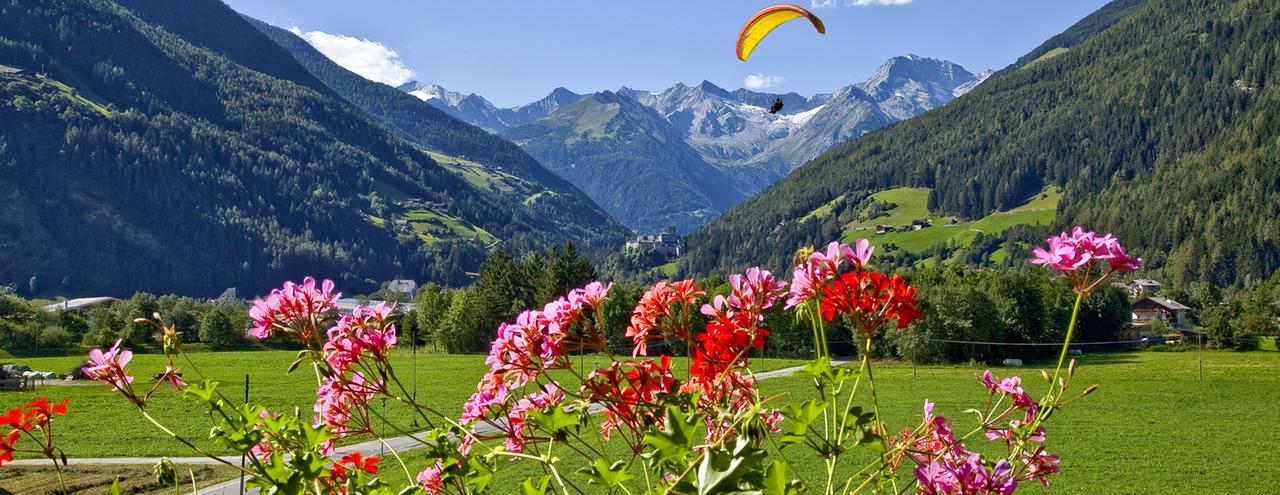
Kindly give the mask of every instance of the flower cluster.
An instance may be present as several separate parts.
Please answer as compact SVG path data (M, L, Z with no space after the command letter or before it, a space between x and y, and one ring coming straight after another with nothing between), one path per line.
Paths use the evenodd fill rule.
M4 416L0 416L0 427L6 427L10 430L0 440L0 465L13 460L13 455L17 450L15 444L23 434L28 434L42 444L40 451L46 458L55 459L50 427L53 415L67 415L69 399L57 404L50 404L47 398L43 397L22 407L11 409ZM44 432L43 436L33 435L37 432Z
M694 348L691 370L691 381L706 387L715 386L725 372L730 369L745 364L746 354L749 349L762 349L770 331L762 325L764 318L763 312L772 307L787 288L787 283L776 279L769 271L753 266L743 274L735 274L730 277L731 291L729 297L717 296L712 303L703 305L701 312L709 318L705 330L696 337L697 344Z
M917 466L914 473L920 485L919 493L923 495L946 494L1009 494L1014 492L1021 481L1036 480L1047 486L1049 476L1058 471L1058 457L1046 453L1042 444L1045 439L1045 429L1036 422L1040 407L1021 386L1020 377L997 379L988 371L978 378L989 390L989 410L984 412L982 430L988 440L1003 442L1009 456L992 463L976 452L968 450L962 440L955 437L947 418L933 414L934 403L925 401L922 425L914 430L908 429L892 442ZM897 458L891 464L895 469L902 458Z
M672 376L670 356L664 355L657 360L647 359L640 362L614 362L610 366L593 371L582 384L582 394L585 399L602 405L604 409L604 418L601 424L602 437L606 440L610 439L614 430L624 427L633 434L632 438L642 437L645 430L661 421L661 401L665 395L676 392L676 379Z
M564 393L554 381L541 384L531 393L521 395L526 385L534 384L547 370L567 368L566 342L603 341L603 335L593 329L583 333L575 330L588 325L584 313L588 308L598 314L611 286L595 282L545 305L542 311L531 310L520 314L514 322L501 324L486 361L490 369L477 385L477 390L463 406L462 425L470 425L482 421L500 431L506 439L508 450L521 453L526 440L526 417L529 411L542 409L564 400ZM462 448L468 452L480 433L475 427L463 439ZM594 335L589 340L583 337L587 334Z
M680 341L687 341L692 337L688 334L689 322L687 318L681 321L670 321L675 313L678 305L693 305L706 293L692 280L687 279L670 283L660 281L643 294L632 314L630 325L626 331L626 336L634 342L633 356L647 355L647 346L649 341L665 339Z
M320 317L329 313L334 309L341 294L333 292L334 286L332 280L324 280L317 289L315 278L305 277L302 284L286 282L282 288L273 290L265 299L255 299L249 313L254 325L248 330L248 335L261 339L267 339L276 331L297 332L299 337L309 343L319 338ZM310 324L301 326L301 330L291 325L299 320Z
M889 275L868 271L846 272L824 287L820 308L822 316L828 321L834 320L837 315L842 315L853 322L866 338L874 337L880 327L892 320L896 321L897 328L904 328L922 315L916 302L917 289L907 284L905 280L897 274Z
M348 315L343 317L326 332L327 340L322 347L324 360L328 367L317 390L317 399L314 405L315 424L323 424L330 433L339 437L372 432L372 423L369 416L368 405L377 395L387 392L385 380L376 377L386 376L390 366L386 359L397 342L396 329L390 318L395 306L380 304L373 307L358 306ZM323 451L330 453L333 445L331 440L324 445Z
M129 375L125 369L133 355L131 351L120 348L121 340L117 340L111 348L105 352L97 348L90 350L88 364L84 367L84 372L87 377L111 386L114 390L120 392L141 408L144 404L143 400L134 393L132 388L133 376Z
M854 270L864 270L875 250L868 240L862 239L853 247L837 242L830 243L824 252L805 250L798 254L791 283L790 296L784 308L790 309L798 306L807 301L815 300L822 294L825 284L840 273L841 266L847 261Z
M1141 267L1141 259L1129 255L1119 241L1110 234L1100 235L1077 226L1069 234L1065 232L1047 239L1048 249L1036 248L1033 252L1032 264L1044 265L1064 273L1078 292L1087 293L1113 273L1133 271ZM1105 268L1096 268L1103 263L1107 264Z
M698 334L693 348L689 382L680 389L685 392L698 392L698 408L707 414L708 440L713 441L731 434L735 431L729 418L757 402L754 380L742 375L741 370L747 368L749 351L762 349L770 332L763 326L765 310L770 309L787 290L787 282L776 279L769 271L754 266L744 273L730 276L731 291L729 297L717 296L711 304L705 304L700 311L709 318L704 332ZM761 412L761 420L769 429L775 429L781 416L775 411Z
M428 467L419 473L416 477L417 485L428 495L438 495L443 489L443 478L442 480L443 465L439 460L433 465Z
M396 330L390 317L395 308L381 303L373 307L357 306L351 314L343 317L335 325L327 331L328 340L323 347L325 358L330 367L338 371L348 370L362 358L367 357L377 361L385 360L389 352L397 343Z
M325 483L333 493L346 493L345 485L347 481L361 473L376 475L378 471L378 465L381 459L374 456L367 457L359 452L354 452L344 456L329 468L329 475Z

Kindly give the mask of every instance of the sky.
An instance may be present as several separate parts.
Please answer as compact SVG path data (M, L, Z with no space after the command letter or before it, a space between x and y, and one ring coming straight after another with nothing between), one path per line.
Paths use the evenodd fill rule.
M764 40L746 63L733 54L738 32L751 14L776 2L753 0L647 0L633 3L613 0L491 0L487 1L403 0L223 0L238 12L297 32L335 61L368 78L395 85L411 80L434 83L456 92L480 94L502 108L538 100L559 86L581 93L628 88L657 91L681 82L693 85L705 79L730 90L742 87L771 92L795 92L805 95L832 91L863 80L888 58L909 53L956 62L972 72L1002 68L1108 2L1104 0L794 0L823 19L828 33L820 35L801 19L781 26Z

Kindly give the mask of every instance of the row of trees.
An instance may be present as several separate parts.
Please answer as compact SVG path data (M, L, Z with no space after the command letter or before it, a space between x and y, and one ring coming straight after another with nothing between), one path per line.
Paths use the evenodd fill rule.
M955 267L915 270L907 275L912 284L918 286L926 316L905 330L888 330L891 336L875 351L882 357L895 357L921 362L948 362L1015 357L1029 359L1041 357L1047 347L982 344L958 344L944 341L1012 343L1060 342L1067 324L1073 295L1067 285L1038 270L974 270ZM402 335L415 335L449 353L482 352L501 322L512 320L521 310L538 307L596 278L596 269L569 246L516 260L503 251L494 251L485 262L476 282L471 288L445 289L430 283L418 292L415 310L401 322ZM1130 317L1130 303L1124 291L1107 285L1088 298L1082 312L1077 340L1081 342L1114 341ZM633 281L617 281L604 309L611 340L620 352L629 348L623 337L630 313L649 284ZM767 322L772 334L765 353L778 356L805 356L813 346L811 330L785 315L776 315ZM831 337L833 350L847 355L856 352L850 333L839 325ZM710 297L730 292L727 280L719 275L697 280ZM669 342L664 352L682 353L683 343Z
M15 295L11 289L0 287L0 348L12 351L28 351L51 350L83 345L102 346L121 340L129 347L144 347L158 344L154 327L134 321L158 313L181 332L185 342L202 342L215 349L231 348L244 344L244 330L248 325L247 307L242 304L207 302L171 294L158 297L144 292L137 293L132 298L112 305L90 308L82 313L73 311L45 312L39 307Z

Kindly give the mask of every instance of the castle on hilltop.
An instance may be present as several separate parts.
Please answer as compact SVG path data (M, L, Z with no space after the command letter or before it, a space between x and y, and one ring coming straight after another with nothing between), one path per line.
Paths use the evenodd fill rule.
M625 248L629 250L650 251L665 255L669 255L680 256L684 251L683 240L677 233L675 225L670 225L666 232L655 235L643 234L626 243Z

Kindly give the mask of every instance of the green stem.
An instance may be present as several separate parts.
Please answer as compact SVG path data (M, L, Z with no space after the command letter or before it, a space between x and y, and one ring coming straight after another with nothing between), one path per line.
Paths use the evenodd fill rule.
M1080 308L1085 295L1083 292L1077 292L1077 297L1075 301L1066 336L1050 387L1050 393L1052 393L1052 389L1057 386L1061 370L1068 354L1069 346L1072 340L1077 321Z

